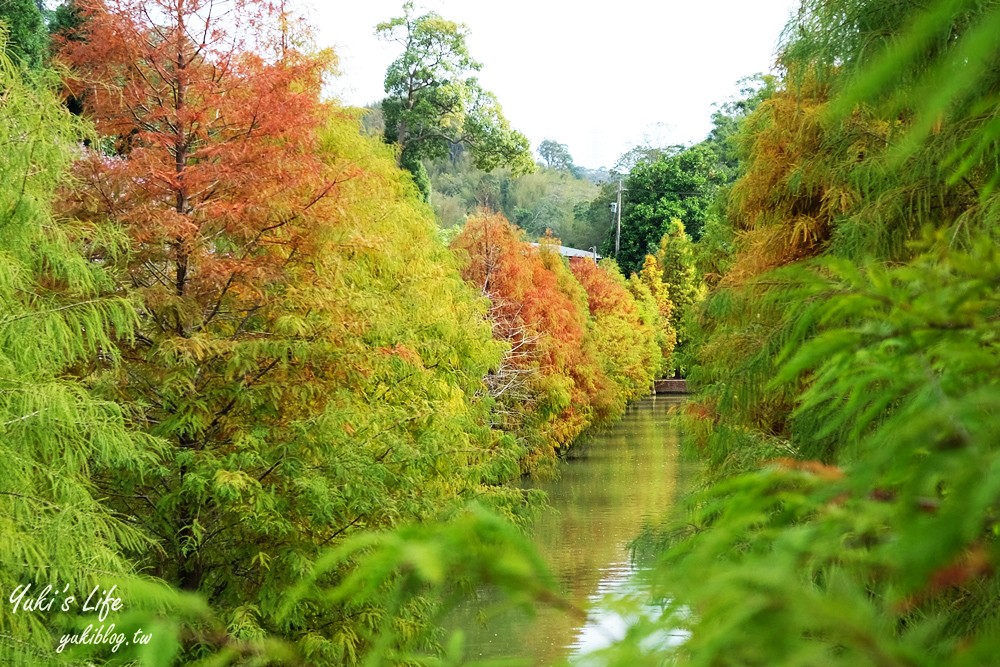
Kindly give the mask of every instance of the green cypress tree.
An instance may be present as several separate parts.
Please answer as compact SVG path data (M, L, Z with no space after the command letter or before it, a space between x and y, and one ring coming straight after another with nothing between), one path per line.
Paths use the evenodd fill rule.
M684 357L684 347L689 338L685 320L703 296L703 290L695 268L694 245L681 220L675 219L670 222L661 240L656 259L663 272L663 280L672 308L670 314L670 323L676 335L676 350L671 362L672 371L679 374Z
M15 59L32 68L38 67L44 62L48 44L48 37L42 12L34 0L0 0L0 23L4 24L8 32L7 51Z
M129 570L120 554L124 548L140 548L143 542L139 534L119 521L96 499L90 473L107 466L136 469L140 462L136 438L125 426L125 416L118 405L92 399L80 377L116 360L113 335L128 335L136 320L129 303L106 294L111 285L100 264L115 249L93 242L94 232L53 217L51 201L57 186L67 178L65 172L83 128L65 111L43 74L24 75L10 58L0 53L0 141L4 154L0 164L0 586L6 603L0 606L0 651L6 665L47 665L56 659L50 624L58 620L55 613L16 612L6 600L19 586L30 586L28 598L48 585L76 596ZM74 239L92 239L85 245Z

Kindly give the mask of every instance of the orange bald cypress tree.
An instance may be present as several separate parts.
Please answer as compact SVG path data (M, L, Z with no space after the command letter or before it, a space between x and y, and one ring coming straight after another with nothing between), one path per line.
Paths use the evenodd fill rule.
M597 352L604 371L614 384L614 393L618 402L618 412L623 411L626 403L648 394L656 373L663 363L654 325L644 320L638 303L628 288L628 283L613 261L604 262L599 266L590 258L573 258L570 263L573 274L585 291L587 298Z
M466 258L463 276L491 300L490 318L495 337L511 345L503 364L490 377L492 392L498 403L498 426L518 434L526 441L530 452L523 463L528 470L568 446L587 426L611 417L617 403L614 388L598 363L597 352L587 316L587 296L562 259L544 243L537 249L526 243L522 232L499 214L484 214L470 219L452 246Z
M208 517L199 509L210 501L206 489L213 482L191 472L218 445L234 456L241 448L239 440L250 436L234 425L239 416L261 409L257 388L269 387L294 358L293 346L263 333L275 323L268 304L287 286L286 266L299 255L309 254L316 241L312 209L337 186L315 151L323 114L318 92L326 61L275 50L281 39L265 27L277 21L270 6L259 2L213 2L206 0L80 2L86 18L81 33L64 43L59 57L72 67L71 91L84 105L113 154L91 151L77 167L86 184L68 202L77 215L117 225L129 236L132 251L123 270L141 300L144 324L140 344L130 351L125 400L147 404L144 417L151 431L176 445L171 466L176 472L153 497L160 510L151 529L170 545L157 573L189 590L199 590L218 565L206 562L200 549ZM276 53L270 61L250 50L251 46Z
M159 327L187 338L227 315L238 322L241 314L226 307L226 299L247 296L253 304L256 286L274 277L290 254L304 251L310 242L307 212L334 188L316 150L316 131L323 123L323 106L317 93L330 60L293 53L283 47L285 33L265 27L282 23L270 3L244 1L176 0L98 2L83 0L78 3L86 18L80 33L63 42L60 58L72 68L71 92L83 101L99 132L115 143L111 156L93 151L82 169L93 187L81 194L81 207L112 218L129 232L136 256L129 275L154 310L171 311L166 319L158 318Z

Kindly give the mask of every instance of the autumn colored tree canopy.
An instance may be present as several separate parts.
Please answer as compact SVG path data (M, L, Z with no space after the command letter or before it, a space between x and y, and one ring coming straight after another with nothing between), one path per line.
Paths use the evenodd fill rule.
M556 253L557 239L546 239L537 249L525 242L523 233L498 214L484 214L469 220L452 245L467 257L462 276L491 300L489 316L496 338L507 341L510 347L501 366L488 377L493 396L503 406L501 426L528 441L528 468L538 458L567 447L587 425L606 422L622 413L626 402L648 391L660 361L653 328L642 326L634 298L615 269L600 268L589 260L570 266ZM621 367L622 355L629 360Z

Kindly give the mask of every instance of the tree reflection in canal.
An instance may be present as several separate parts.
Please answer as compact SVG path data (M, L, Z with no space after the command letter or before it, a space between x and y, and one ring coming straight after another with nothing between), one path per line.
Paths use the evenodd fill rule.
M647 523L659 520L676 501L678 469L678 434L668 412L683 399L660 397L647 398L631 407L623 419L608 430L590 436L577 445L572 459L560 465L559 478L535 485L548 493L551 506L536 522L532 537L542 556L546 559L566 599L589 614L586 622L554 609L539 609L534 617L513 608L491 614L483 623L481 618L496 601L485 591L479 604L462 607L458 624L466 633L469 659L523 656L530 665L549 666L569 656L603 646L623 633L626 621L614 611L597 606L605 593L639 594L627 547Z

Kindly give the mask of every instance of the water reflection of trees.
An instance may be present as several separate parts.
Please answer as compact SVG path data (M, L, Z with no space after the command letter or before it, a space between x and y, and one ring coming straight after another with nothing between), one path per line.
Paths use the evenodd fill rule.
M668 408L678 400L660 398L646 400L632 407L626 416L609 430L589 437L578 457L562 466L559 478L538 485L549 493L552 508L541 516L533 529L535 543L549 564L567 599L577 607L588 608L598 593L603 581L621 577L622 568L628 563L628 543L638 535L646 523L662 515L676 500L678 433L669 422ZM522 655L530 658L535 665L549 665L564 656L580 630L580 621L556 610L542 609L533 617L510 609L494 618L484 627L477 626L474 619L479 610L463 610L471 655L481 652L484 657ZM483 603L489 605L491 596L485 592Z

